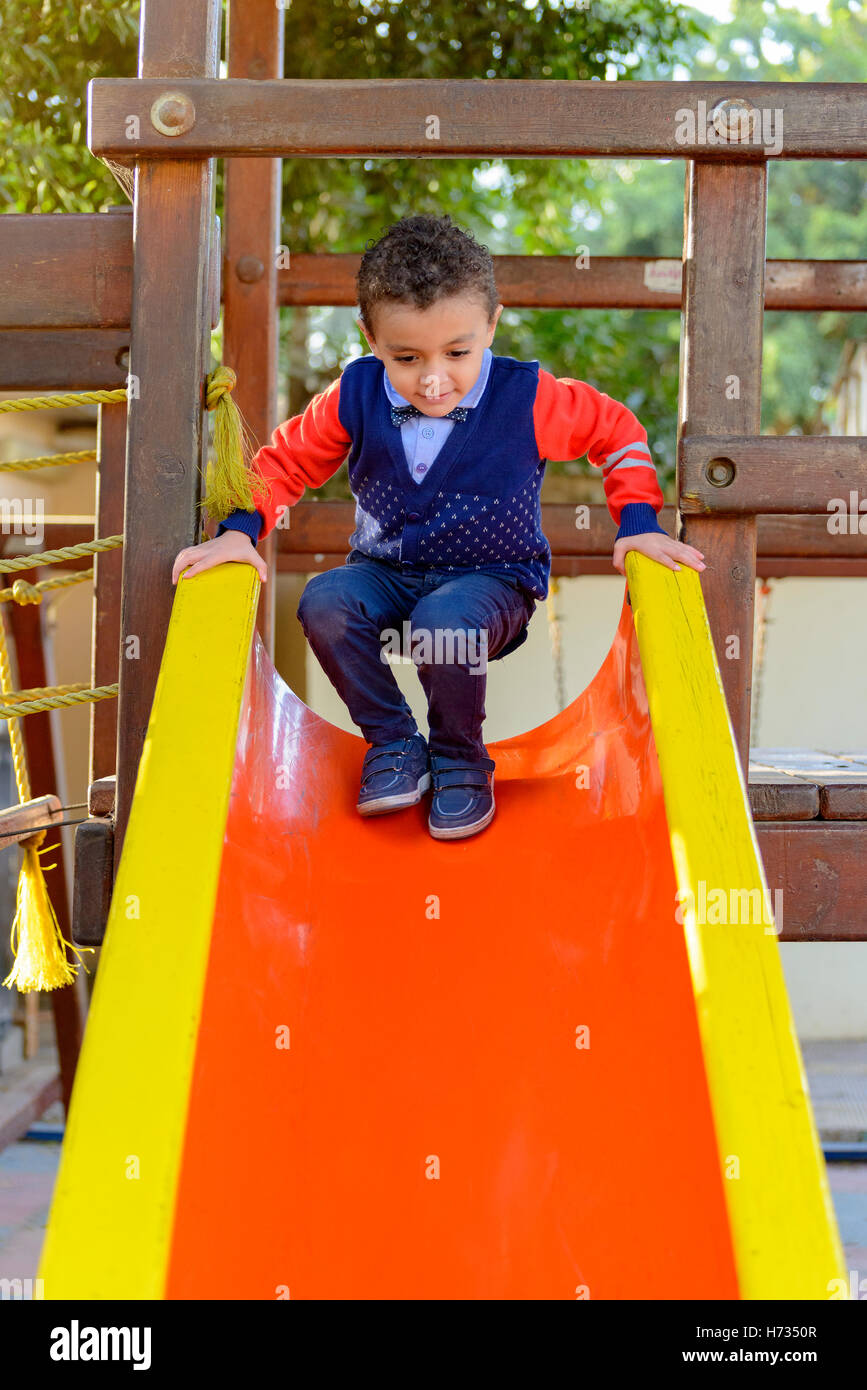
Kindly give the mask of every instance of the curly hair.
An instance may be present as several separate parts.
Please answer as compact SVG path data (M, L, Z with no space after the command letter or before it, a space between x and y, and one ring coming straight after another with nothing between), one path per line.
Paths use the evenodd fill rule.
M381 303L406 303L422 311L446 296L464 294L481 302L491 321L499 300L494 274L494 264L490 252L469 233L456 226L447 213L439 216L423 214L403 218L389 228L381 238L368 240L356 279L357 298L359 314L372 338L374 309Z

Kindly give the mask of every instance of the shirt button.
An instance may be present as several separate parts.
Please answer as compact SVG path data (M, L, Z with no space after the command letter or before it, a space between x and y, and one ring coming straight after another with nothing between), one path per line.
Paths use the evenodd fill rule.
M434 430L430 426L422 427L421 433L424 438L428 439L433 437Z
M407 520L412 522L420 520L420 513L416 511L412 511L407 513Z

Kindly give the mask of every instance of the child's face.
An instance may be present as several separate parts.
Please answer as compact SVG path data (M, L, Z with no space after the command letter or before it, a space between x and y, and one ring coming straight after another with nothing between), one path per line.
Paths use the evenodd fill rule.
M471 388L478 378L485 348L490 346L503 305L498 305L491 320L478 300L462 296L450 296L441 299L424 311L402 304L379 304L375 314L376 339L361 320L357 321L374 354L383 361L386 372L395 390L427 416L446 415Z

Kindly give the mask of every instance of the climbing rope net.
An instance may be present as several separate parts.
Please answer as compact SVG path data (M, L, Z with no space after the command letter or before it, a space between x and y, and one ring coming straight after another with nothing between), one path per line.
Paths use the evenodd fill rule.
M72 984L79 967L69 956L83 954L62 936L45 884L39 855L58 846L39 848L49 830L45 826L19 841L24 853L11 936L14 964L3 985L23 991L48 990ZM235 504L252 508L254 500L250 477L244 465L244 450L249 442L243 421L229 395L237 381L231 368L220 366L206 377L206 409L216 411L214 435L216 463L202 507L221 520ZM85 682L13 691L5 622L0 609L0 718L8 721L11 754L20 804L31 800L31 788L23 739L18 722L22 716L117 697L120 682L94 687ZM124 535L115 535L36 554L0 559L0 575L49 566L122 547ZM0 414L98 404L109 405L128 400L129 388L30 397L0 402ZM0 591L0 603L39 604L47 592L95 579L93 567L31 583L20 577ZM9 472L77 464L97 460L97 450L84 450L0 463L0 471Z

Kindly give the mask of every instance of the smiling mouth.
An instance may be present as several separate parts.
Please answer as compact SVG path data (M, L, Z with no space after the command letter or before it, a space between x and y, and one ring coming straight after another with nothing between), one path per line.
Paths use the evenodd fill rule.
M430 403L438 403L448 398L453 393L450 391L438 396L426 397L424 398Z

